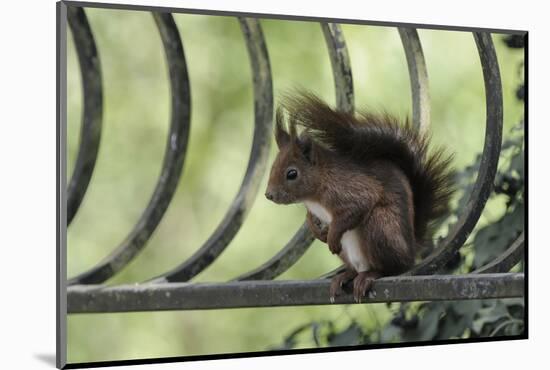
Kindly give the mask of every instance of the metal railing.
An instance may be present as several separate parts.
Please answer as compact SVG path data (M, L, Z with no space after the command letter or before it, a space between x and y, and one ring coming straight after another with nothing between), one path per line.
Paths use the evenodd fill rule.
M273 92L269 55L258 19L237 17L247 46L253 78L254 96L254 131L252 147L244 179L224 218L212 234L192 256L168 272L139 284L109 286L102 284L119 272L142 251L169 206L181 176L190 131L190 89L183 44L171 13L152 12L165 52L168 67L171 93L171 119L162 169L151 199L138 221L121 244L93 268L68 280L67 295L67 313L201 309L295 305L312 305L329 304L329 278L336 270L315 280L299 281L276 281L272 280L294 265L310 246L314 238L303 224L282 249L264 264L227 282L211 283L189 283L191 279L208 267L230 244L244 222L258 192L261 179L266 170L272 134ZM430 255L408 272L400 276L377 279L365 302L469 299L524 296L524 274L507 272L523 258L524 238L523 232L500 257L470 274L462 275L437 275L459 250L475 226L491 192L498 164L502 139L502 89L498 63L490 33L474 32L473 36L478 50L483 72L486 100L486 120L485 139L480 167L469 200L461 211L458 221ZM73 174L67 189L67 226L71 223L81 204L93 173L101 137L102 117L102 80L99 56L91 29L83 9L77 6L67 6L67 15L79 60L84 100L80 145ZM427 69L418 32L413 28L398 28L407 61L412 96L413 124L420 130L428 129L430 122L430 105ZM352 71L344 37L339 24L320 22L333 71L337 108L353 112L354 102ZM350 293L336 298L335 303L355 303Z

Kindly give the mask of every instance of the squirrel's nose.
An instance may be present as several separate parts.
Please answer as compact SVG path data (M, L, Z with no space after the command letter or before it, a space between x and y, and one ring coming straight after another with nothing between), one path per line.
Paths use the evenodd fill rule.
M265 195L267 199L272 201L273 199L273 194L270 192L266 192Z

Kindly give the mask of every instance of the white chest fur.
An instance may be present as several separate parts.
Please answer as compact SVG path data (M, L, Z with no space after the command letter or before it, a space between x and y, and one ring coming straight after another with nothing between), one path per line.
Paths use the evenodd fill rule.
M330 224L332 220L332 216L328 210L319 203L314 201L304 201L304 204L309 211L323 222L326 224Z
M341 257L351 265L357 272L368 271L368 264L360 245L361 241L357 229L353 229L345 232L342 236L341 240L342 248ZM330 225L332 219L332 215L324 206L317 202L311 201L304 201L304 204L309 211L323 222Z

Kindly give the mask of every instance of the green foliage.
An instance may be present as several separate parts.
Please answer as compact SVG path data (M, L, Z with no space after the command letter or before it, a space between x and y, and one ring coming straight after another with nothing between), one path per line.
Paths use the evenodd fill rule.
M334 321L315 321L301 326L293 331L286 337L281 345L271 347L270 350L289 349L300 347L318 347L349 346L361 344L382 343L416 342L452 339L518 335L522 333L524 328L524 304L523 299L501 299L497 300L476 300L449 302L431 302L418 305L402 304L395 315L386 325L368 329L364 328L359 322L358 318L349 317L343 320L347 323L342 329L338 329Z
M482 266L501 254L524 229L524 173L523 122L520 122L517 126L513 127L508 138L504 141L502 148L499 169L495 179L494 190L488 202L504 201L505 209L502 215L491 222L476 229L472 242L474 250L473 261L468 267L470 271ZM459 201L459 205L451 216L457 217L460 211L467 201L474 181L473 174L479 165L482 156L478 155L474 164L468 167L458 176L460 184L466 189Z
M501 300L482 300L447 302L433 302L421 304L418 308L411 308L403 305L413 318L403 321L401 314L395 317L387 326L382 329L382 338L397 342L404 341L419 341L482 337L502 335L516 335L521 334L523 327L523 299L505 299Z

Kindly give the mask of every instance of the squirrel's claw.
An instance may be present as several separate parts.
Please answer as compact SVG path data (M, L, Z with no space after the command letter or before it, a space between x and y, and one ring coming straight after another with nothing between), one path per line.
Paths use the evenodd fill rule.
M330 288L330 299L331 303L334 303L335 297L340 295L344 292L342 288L344 284L353 279L356 274L355 271L347 270L334 276L331 281Z
M343 283L338 279L334 279L331 281L330 290L330 302L333 303L335 302L335 297L341 294L342 292L342 285Z
M354 299L356 303L361 303L362 298L366 296L371 289L374 281L379 275L373 272L368 272L359 272L355 278L353 282L354 287L353 288Z

